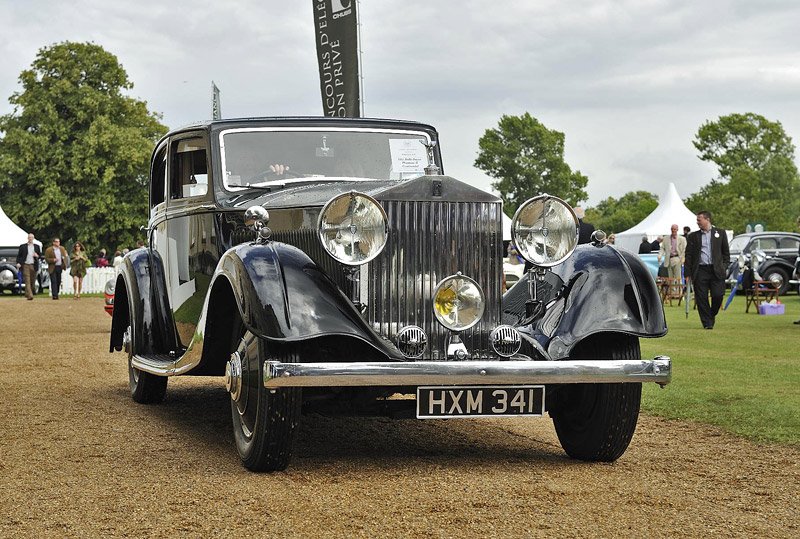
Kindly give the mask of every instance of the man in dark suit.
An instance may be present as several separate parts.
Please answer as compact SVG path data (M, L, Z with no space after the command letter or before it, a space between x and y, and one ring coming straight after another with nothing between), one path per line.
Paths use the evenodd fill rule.
M580 207L575 207L574 210L575 214L579 221L579 235L578 244L586 244L591 242L591 235L595 231L595 227L592 224L584 222L585 215L585 211Z
M41 257L41 249L39 245L34 242L34 234L29 233L27 243L21 244L18 251L16 262L17 268L22 270L25 287L25 292L27 300L34 300L33 295Z
M58 300L61 286L61 280L62 272L67 269L69 258L65 248L61 246L59 238L54 238L52 245L45 250L44 257L48 264L48 270L51 280L51 284L50 289L53 300Z
M687 239L685 258L685 271L687 280L693 284L697 309L704 329L713 329L716 317L721 306L725 290L725 281L726 273L730 260L728 241L725 231L712 226L710 211L697 212L697 224L700 230L690 233ZM709 304L709 290L711 294L711 303Z

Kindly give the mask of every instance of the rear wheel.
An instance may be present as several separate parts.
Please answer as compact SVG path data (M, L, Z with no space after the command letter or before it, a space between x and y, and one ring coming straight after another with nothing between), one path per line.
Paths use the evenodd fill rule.
M615 461L625 452L634 434L639 414L641 395L641 383L620 383L616 384L574 384L560 387L555 407L551 414L559 441L567 454L572 458L588 461ZM584 344L573 358L577 359L582 355L589 357L588 352L595 357L607 357L613 359L640 359L639 343L636 337L615 335Z
M774 267L769 269L765 272L764 279L772 282L778 290L778 295L785 295L789 288L789 277L787 272L783 269L779 267Z
M263 386L263 374L264 362L269 359L285 362L298 362L297 350L289 345L273 343L257 337L248 331L240 341L226 367L226 387L231 395L231 406L235 443L243 465L253 471L273 471L284 470L290 462L294 433L299 419L302 393L300 388L286 388L269 391Z

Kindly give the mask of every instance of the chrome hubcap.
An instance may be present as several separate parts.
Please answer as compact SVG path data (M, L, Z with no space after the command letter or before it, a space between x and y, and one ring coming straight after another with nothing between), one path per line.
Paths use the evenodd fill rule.
M226 364L225 373L225 385L226 389L230 394L233 401L238 402L241 396L242 382L242 370L241 359L238 351L231 354L230 359Z
M773 273L768 276L768 280L772 282L777 288L781 288L783 285L784 280L783 279L782 275L778 273Z
M129 355L131 354L131 328L129 325L124 332L122 342L124 351Z

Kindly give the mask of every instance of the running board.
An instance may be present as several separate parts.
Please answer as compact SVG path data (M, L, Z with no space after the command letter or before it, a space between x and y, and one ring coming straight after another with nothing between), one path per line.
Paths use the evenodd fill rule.
M134 355L131 359L131 365L138 370L159 376L171 376L184 374L192 368L197 365L192 362L177 360L166 354L149 354L147 355Z

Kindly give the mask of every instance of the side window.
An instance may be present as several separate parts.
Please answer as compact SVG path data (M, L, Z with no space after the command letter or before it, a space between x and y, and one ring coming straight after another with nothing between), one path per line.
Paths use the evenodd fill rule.
M152 208L165 201L166 181L166 157L167 147L166 145L155 154L151 169L150 198L150 207Z
M784 250L796 252L800 249L800 240L793 238L787 237L781 239L781 249Z
M765 237L757 239L758 247L756 248L763 250L775 250L777 247L777 240L773 237Z
M208 176L206 152L206 144L204 139L198 137L178 140L172 144L173 150L173 165L171 171L170 198L178 199L201 196L206 194L208 190Z

